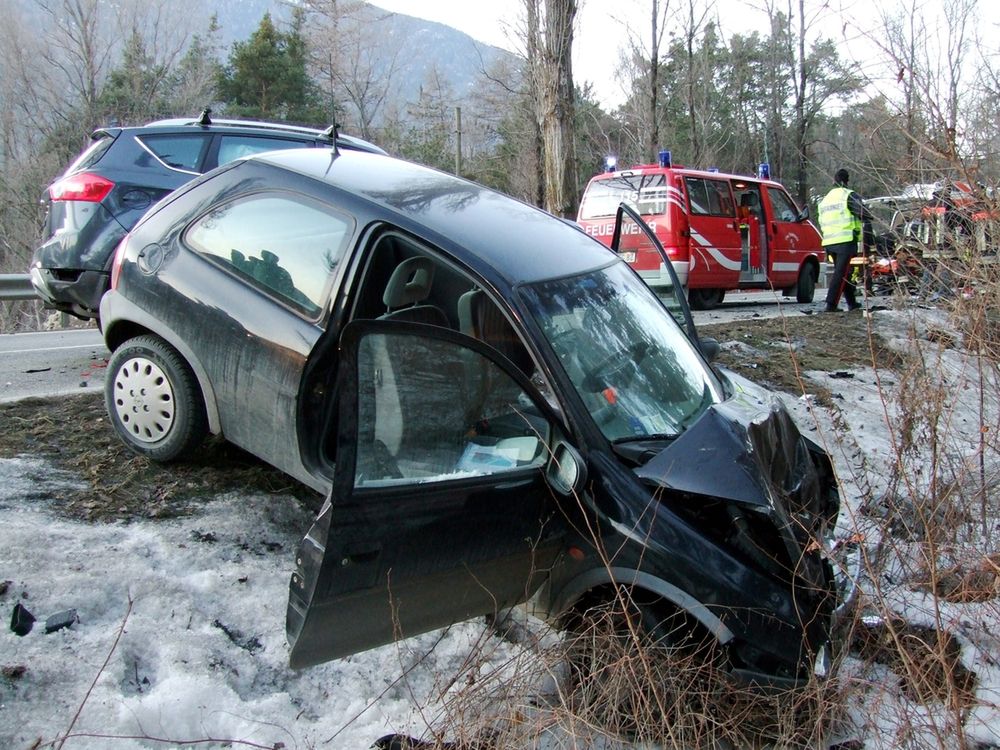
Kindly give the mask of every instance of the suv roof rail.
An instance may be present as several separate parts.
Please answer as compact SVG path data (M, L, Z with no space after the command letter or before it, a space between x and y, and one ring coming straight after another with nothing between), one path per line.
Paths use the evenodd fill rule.
M316 128L289 124L235 119L210 119L205 123L205 113L197 118L172 118L153 121L140 127L149 127L158 126L167 127L200 126L209 125L227 127L249 127L254 129L292 132L320 136L324 135L324 131Z

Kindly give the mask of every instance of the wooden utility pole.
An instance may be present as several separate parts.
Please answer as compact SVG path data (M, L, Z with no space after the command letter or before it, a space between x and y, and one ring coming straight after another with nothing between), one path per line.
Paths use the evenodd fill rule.
M461 107L455 107L455 133L456 137L455 142L455 167L454 172L456 176L461 176L462 170L462 134Z

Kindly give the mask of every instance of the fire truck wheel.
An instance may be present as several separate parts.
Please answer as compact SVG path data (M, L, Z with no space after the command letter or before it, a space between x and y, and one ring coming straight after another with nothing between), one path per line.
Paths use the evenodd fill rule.
M803 265L799 274L796 289L796 300L800 303L811 303L814 298L816 283L816 275L812 265Z
M721 304L725 296L725 289L689 289L689 303L692 309L697 310L709 310L714 308Z

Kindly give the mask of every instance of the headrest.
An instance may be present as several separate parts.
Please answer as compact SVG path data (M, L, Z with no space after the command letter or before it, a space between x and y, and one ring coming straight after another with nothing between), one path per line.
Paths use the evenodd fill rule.
M383 296L383 301L388 309L394 309L414 304L423 300L429 296L434 275L434 262L427 257L413 257L404 261L397 266L387 284Z

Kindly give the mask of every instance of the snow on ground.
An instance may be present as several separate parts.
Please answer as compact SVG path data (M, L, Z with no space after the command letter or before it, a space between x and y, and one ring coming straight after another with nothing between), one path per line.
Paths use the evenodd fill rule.
M77 481L34 459L0 459L0 580L12 581L0 601L7 614L18 600L40 619L23 639L4 627L0 632L0 667L26 667L23 677L0 677L0 748L29 748L38 738L47 743L65 732L85 699L73 732L82 735L67 742L67 748L158 748L148 737L176 740L229 739L258 746L364 748L391 731L423 735L454 681L504 663L516 648L491 635L481 619L296 673L288 668L284 616L293 552L312 519L289 497L227 495L203 500L189 517L164 521L93 525L63 520L49 505ZM840 532L846 536L866 527L859 505L888 491L896 455L891 433L900 426L893 398L899 377L860 369L845 377L805 372L805 377L835 393L836 410L820 409L811 398L782 397L804 432L830 451L845 492ZM944 625L961 640L963 662L976 673L978 705L970 710L965 728L984 748L1000 746L1000 680L997 603L943 604L905 585L892 565L879 585L894 610L916 624ZM879 688L852 697L851 714L867 748L890 748L900 744L900 715L912 721L922 710L902 697L884 667L852 660L844 668L857 682ZM954 396L946 418L953 452L976 447L981 423L977 370L960 351L927 344L927 364L942 373ZM879 325L902 348L915 326L942 326L945 322L890 311L878 314ZM43 617L72 607L81 619L71 628L45 635ZM917 729L905 738L911 747L938 747L939 741L917 716ZM998 405L987 398L985 408L996 425ZM982 553L996 551L997 529Z
M439 632L299 672L288 669L284 617L292 555L310 520L292 498L230 495L204 501L195 515L180 520L92 525L62 520L43 505L26 502L32 490L25 478L45 476L46 467L38 461L0 459L0 514L0 578L13 581L1 601L7 614L18 600L40 620L26 637L18 637L5 626L0 634L0 665L28 668L19 680L0 679L0 748L29 748L38 737L48 742L67 730L93 679L98 678L73 732L180 740L228 738L270 747L281 741L286 748L364 748L389 731L421 734L426 728L417 707L432 707L444 682L461 671L472 651L482 656L483 620L452 627L438 643ZM139 739L73 738L67 748L124 748L162 746ZM43 617L68 608L76 609L81 620L71 628L45 635ZM124 621L124 632L107 666L101 669ZM495 637L496 659L502 660L506 644ZM43 488L59 497L58 477Z

